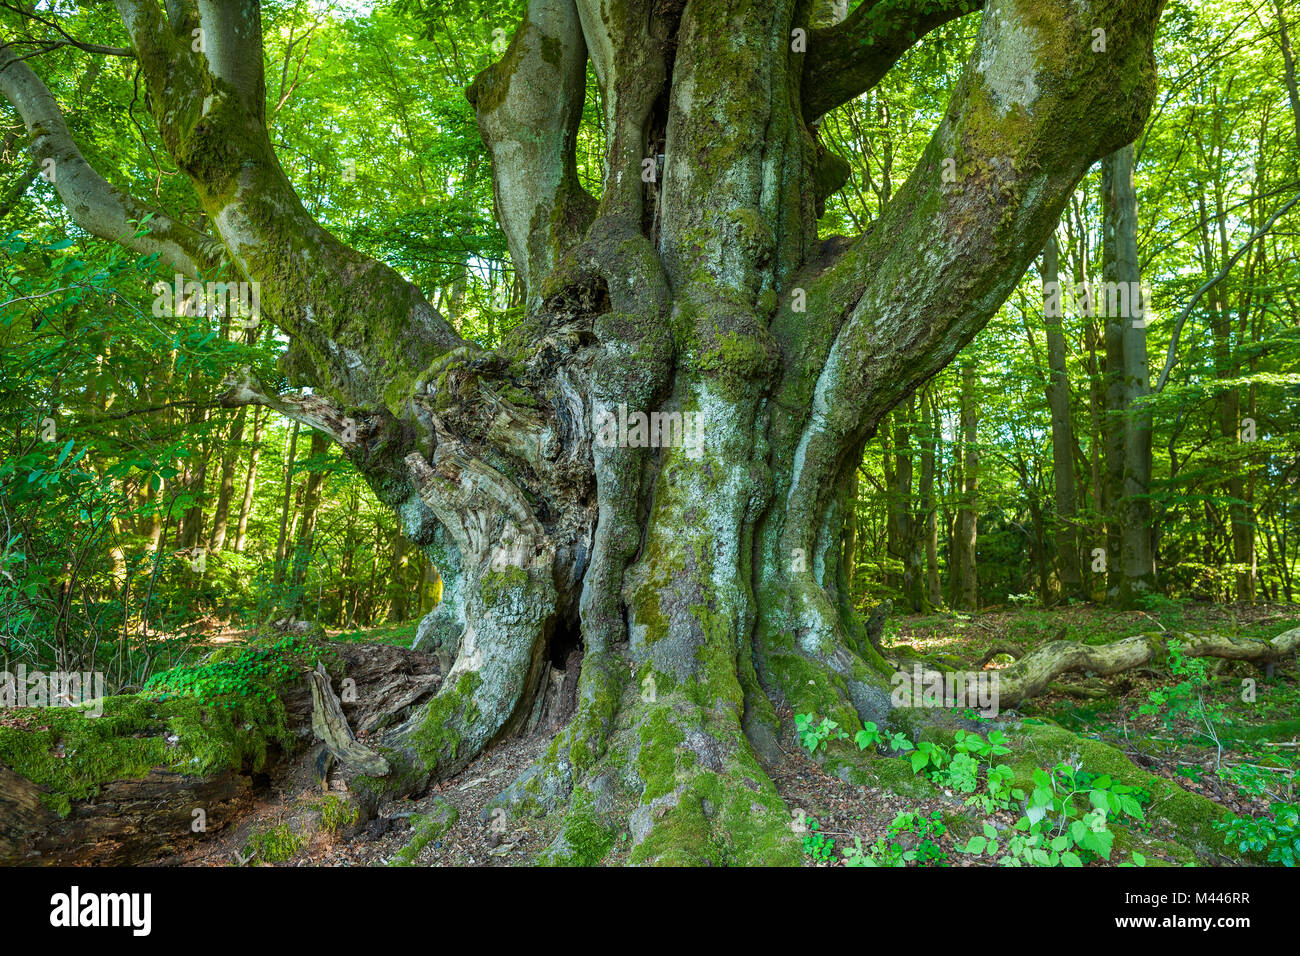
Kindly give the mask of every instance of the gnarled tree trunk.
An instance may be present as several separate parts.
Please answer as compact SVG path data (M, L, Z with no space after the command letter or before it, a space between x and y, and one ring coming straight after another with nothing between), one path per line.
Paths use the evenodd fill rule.
M840 24L814 29L811 4L792 0L532 0L504 56L469 88L493 167L497 212L526 293L527 317L495 351L464 341L413 286L388 267L341 245L307 214L276 160L265 127L259 8L254 0L160 6L152 0L117 0L165 147L193 183L227 259L260 288L264 315L293 337L285 365L313 394L280 396L248 377L232 383L224 402L265 404L336 440L440 570L444 600L421 628L421 645L454 653L454 664L433 701L382 740L391 775L367 782L398 792L456 772L492 740L524 723L556 649L581 648L577 712L543 762L505 796L517 806L569 807L553 856L576 861L617 824L601 815L611 788L633 794L633 861L754 863L796 860L799 851L782 803L757 757L774 752L778 706L830 716L851 732L864 720L907 727L905 712L890 712L887 664L872 647L851 606L841 549L854 471L881 417L950 361L992 316L1044 243L1089 165L1137 136L1155 86L1151 44L1161 0L990 0L947 111L914 171L865 235L819 238L815 222L826 196L843 185L848 167L817 143L817 119L875 84L921 34L960 15L963 3L859 4ZM35 132L35 151L78 165L57 187L89 230L125 239L115 220L131 205L86 167L27 63L10 62L0 85ZM607 138L602 195L589 196L576 180L574 150L589 59L601 88ZM185 271L212 259L211 240L166 223L152 245ZM658 412L682 428L648 437L636 415ZM205 31L205 53L192 50L191 29ZM1105 53L1091 51L1096 28L1107 33Z

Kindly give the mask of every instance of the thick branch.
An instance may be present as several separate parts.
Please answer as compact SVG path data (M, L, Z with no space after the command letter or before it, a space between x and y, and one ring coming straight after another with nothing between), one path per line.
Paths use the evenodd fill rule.
M802 103L804 119L810 123L837 106L855 98L878 84L902 55L929 32L950 21L982 7L982 0L939 0L938 4L922 0L863 0L848 18L836 26L813 30L809 37L802 82Z
M999 308L1050 234L1068 197L1092 163L1137 136L1150 107L1155 77L1152 41L1162 1L1096 3L1085 18L1065 0L1037 4L1030 19L1016 3L994 0L987 5L974 50L944 119L908 181L874 226L817 284L827 290L860 287L862 292L833 344L817 385L810 422L802 437L801 466L788 495L791 516L786 547L806 546L841 469L855 466L853 452L889 408L949 362ZM1107 51L1091 52L1093 24L1107 24ZM838 314L845 304L833 301L829 312Z
M19 61L11 45L0 47L0 90L18 112L32 137L30 152L79 227L93 235L115 242L142 254L158 253L170 266L191 277L216 265L222 255L221 243L209 236L175 221L110 185L86 160L73 139L57 103L47 87L25 62ZM147 233L138 225L148 218Z
M314 385L343 404L372 407L384 404L400 415L407 388L435 357L463 343L417 289L388 266L341 244L306 211L275 156L263 120L264 104L258 4L252 0L229 3L169 3L173 23L169 28L158 5L144 0L116 0L148 85L150 106L168 152L194 184L236 267L251 280L262 283L261 304L275 322L294 338L294 355ZM176 30L197 22L201 42Z
M552 270L560 254L582 236L593 215L595 202L577 180L575 145L584 99L587 50L574 0L533 0L503 59L482 72L466 92L477 114L480 133L492 156L496 209L517 271L526 284L530 306L541 302L540 280Z

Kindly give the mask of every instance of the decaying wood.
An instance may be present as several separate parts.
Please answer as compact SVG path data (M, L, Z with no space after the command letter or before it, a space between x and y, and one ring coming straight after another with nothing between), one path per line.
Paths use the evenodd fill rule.
M1266 665L1293 658L1300 647L1300 628L1294 628L1268 641L1211 634L1169 634L1135 636L1106 645L1096 646L1066 641L1052 641L1026 655L1011 665L998 671L999 696L1005 704L1014 704L1041 694L1061 675L1074 672L1109 676L1143 666L1167 652L1169 639L1181 641L1181 652L1188 657L1245 661Z
M380 755L357 742L343 713L341 701L330 685L330 680L323 665L319 663L309 677L313 702L312 725L313 732L335 758L355 771L375 776L384 776L390 772L389 762Z
M321 668L280 689L286 723L296 744L287 753L273 746L260 773L246 767L207 776L187 775L166 767L155 767L142 777L105 782L93 797L71 800L71 811L62 818L42 801L44 789L0 762L0 865L138 865L161 861L188 849L192 844L237 823L251 807L256 796L311 755L308 745L314 733L326 740L327 751L355 772L381 775L389 772L386 760L357 741L349 728L380 728L400 720L435 693L443 677L434 656L389 645L336 644L332 646L346 680L354 681L355 693L346 702L335 694ZM202 829L195 829L195 810L202 810Z

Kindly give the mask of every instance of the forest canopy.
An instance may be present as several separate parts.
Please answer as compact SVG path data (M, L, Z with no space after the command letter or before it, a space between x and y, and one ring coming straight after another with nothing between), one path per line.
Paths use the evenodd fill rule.
M72 772L48 764L88 730L16 682L0 688L0 776L31 788L23 837L0 836L0 861L72 861L101 787L160 767L251 791L310 752L327 798L300 801L283 831L226 803L203 850L102 820L101 862L335 860L329 841L391 817L394 800L423 799L415 831L376 853L387 861L431 863L487 826L479 860L579 863L928 865L942 861L1079 865L1145 861L1294 863L1300 844L1294 776L1300 601L1300 8L1288 0L987 0L355 0L52 2L0 4L0 631L3 671L98 675L101 718ZM524 762L463 806L432 794L505 753ZM859 826L835 800L867 807L884 791L909 794L924 809ZM791 760L850 796L791 794Z

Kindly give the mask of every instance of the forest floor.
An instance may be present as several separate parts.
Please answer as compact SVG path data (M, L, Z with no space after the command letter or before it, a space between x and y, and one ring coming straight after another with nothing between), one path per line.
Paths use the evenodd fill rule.
M1014 716L1046 718L1120 749L1141 767L1243 815L1265 812L1268 803L1220 780L1216 767L1250 766L1293 767L1300 741L1300 676L1293 665L1279 666L1271 679L1253 665L1210 660L1203 709L1222 718L1208 727L1185 716L1141 712L1153 693L1165 692L1181 680L1166 667L1129 672L1107 679L1066 678L1060 689L1039 697ZM554 822L524 818L493 820L486 809L488 802L547 749L549 733L500 744L421 798L384 807L383 815L347 839L318 828L280 866L362 866L391 864L413 839L412 821L456 809L455 821L417 850L418 842L404 852L408 863L419 866L508 866L528 863L554 839ZM1052 639L1102 643L1149 631L1190 631L1268 638L1300 625L1298 609L1277 606L1173 605L1156 612L1117 612L1086 605L1049 610L994 609L978 613L894 617L885 631L884 650L906 643L919 651L973 671L991 650L1002 652L987 665L994 668ZM908 798L885 788L852 785L826 773L794 741L792 714L786 712L782 759L768 770L787 805L808 828L804 863L809 866L843 866L842 851L856 843L879 858L921 846L928 865L988 865L958 851L953 822L960 822L964 795L945 790L927 799ZM289 823L325 794L306 772L267 792L251 814L198 849L169 862L191 865L259 864L245 849L250 835ZM333 639L409 643L411 625L331 635ZM628 833L621 833L604 865L625 864L630 848ZM909 829L890 828L906 812L937 821ZM981 814L1001 827L1016 822L1012 811ZM1257 681L1257 699L1243 703L1241 690L1247 680ZM1146 832L1154 840L1175 838L1176 834ZM1163 860L1158 848L1149 863Z

